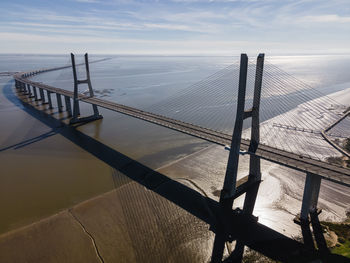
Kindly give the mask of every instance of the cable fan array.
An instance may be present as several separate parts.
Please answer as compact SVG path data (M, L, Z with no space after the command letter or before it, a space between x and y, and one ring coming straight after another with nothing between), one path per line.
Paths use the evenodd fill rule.
M346 107L335 101L318 90L304 83L268 61L265 62L263 72L256 72L256 62L250 59L248 67L245 109L252 107L255 81L256 74L263 74L260 109L260 142L269 146L311 158L321 160L340 155L339 151L337 150L323 138L321 133L328 127L339 119L344 114ZM237 61L212 75L182 90L159 102L140 109L153 113L231 135L233 131L237 101L240 65ZM327 130L328 137L335 141L350 137L350 119L347 117L331 129ZM71 67L55 72L45 74L56 74L51 83L46 83L56 87L63 88L73 87ZM76 62L78 77L81 79L85 78L85 71L83 58ZM244 121L243 138L250 139L250 119ZM34 78L40 79L40 74ZM84 94L84 89L79 91ZM69 58L67 65L71 63Z
M266 62L263 71L256 74L263 74L263 79L260 109L260 137L261 143L279 149L320 160L324 160L328 157L340 156L339 152L322 137L321 132L327 127L339 119L347 108L324 94L294 77L273 64ZM219 71L205 79L185 89L158 103L143 109L150 112L228 134L232 134L234 124L238 90L239 74L239 64L235 63ZM246 97L246 110L252 106L255 78L256 61L250 61L248 67ZM328 132L328 136L334 139L340 139L349 137L349 121L347 118ZM250 139L250 120L245 120L243 138Z

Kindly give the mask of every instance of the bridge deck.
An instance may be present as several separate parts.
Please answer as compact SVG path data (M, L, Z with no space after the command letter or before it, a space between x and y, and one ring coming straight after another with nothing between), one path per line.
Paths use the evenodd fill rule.
M231 143L232 136L188 123L166 117L116 103L93 97L88 97L83 95L79 95L81 101L124 114L149 122L206 140L207 141L220 145L230 145ZM326 179L343 185L350 186L350 169L345 168L322 161L312 159L308 157L299 155L281 150L265 145L260 144L255 154L263 159L301 171L314 173L319 175ZM14 75L15 79L24 83L59 94L73 98L73 92L49 86L41 83L35 82L23 77L24 73ZM242 139L241 144L241 149L244 151L248 151L250 141Z

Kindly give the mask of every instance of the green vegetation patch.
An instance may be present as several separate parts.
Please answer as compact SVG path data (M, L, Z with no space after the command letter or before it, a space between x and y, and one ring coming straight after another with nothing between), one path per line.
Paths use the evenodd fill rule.
M328 226L329 230L335 232L338 237L338 241L337 245L333 248L331 248L331 253L336 254L344 256L350 258L350 224L348 223L338 223L326 222L322 222L323 227Z
M344 143L344 147L346 151L350 152L350 138L347 138Z
M350 259L350 241L348 240L346 240L345 243L341 244L338 247L338 243L336 247L331 249L331 251L334 255L335 254L341 255Z

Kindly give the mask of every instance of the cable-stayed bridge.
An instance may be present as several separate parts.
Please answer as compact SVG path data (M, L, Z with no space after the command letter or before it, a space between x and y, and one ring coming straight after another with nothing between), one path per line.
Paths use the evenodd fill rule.
M342 155L334 142L343 137L350 137L349 124L347 118L324 133L327 128L347 114L346 107L331 99L315 89L298 80L271 63L265 62L264 67L261 91L260 116L260 142L255 154L261 158L299 170L318 174L326 179L350 186L350 169L326 162L328 158ZM92 96L78 94L78 100L94 105L118 112L206 140L224 146L231 145L233 125L236 115L236 109L238 100L237 91L239 79L239 63L235 63L219 71L205 79L153 105L144 108L138 109L128 105L123 105ZM68 114L73 115L69 100L74 97L74 92L54 87L33 81L28 77L41 73L54 70L62 70L72 66L66 66L53 69L16 74L15 78L27 91L35 99L41 100L52 108L54 104L51 98L51 94L55 94L58 99L57 106L61 112L63 108L62 100L58 97L63 96ZM253 99L256 61L248 61L246 89L246 101L247 109L251 107ZM241 153L249 153L250 137L250 124L245 122L243 128L241 146ZM325 139L323 135L327 136L331 143ZM314 133L306 131L321 131ZM44 94L46 90L46 99Z
M159 102L147 107L133 107L133 105L123 105L96 97L92 88L87 53L85 57L85 63L75 64L75 57L71 54L72 66L18 73L14 77L17 89L28 97L30 101L40 101L42 105L47 105L49 109L58 108L58 111L70 119L70 124L91 121L102 118L97 107L114 111L221 145L229 149L229 156L223 189L221 193L218 220L222 223L217 226L211 262L221 262L225 241L232 241L232 206L235 198L245 193L242 215L251 217L261 180L260 158L307 173L306 177L301 212L298 221L304 230L309 221L310 215L314 230L319 226L314 222L318 212L317 205L321 179L329 180L350 187L350 169L329 161L331 160L345 163L349 153L341 147L341 140L350 137L348 114L349 109L283 71L271 63L264 63L264 55L260 54L256 61L249 61L247 56L242 53L240 63L230 65L205 79ZM35 81L31 77L48 71L69 69L73 68L74 91L58 88ZM249 175L237 181L239 156L248 153L250 160ZM93 106L93 115L85 117L80 116L80 100ZM236 241L235 256L241 257L244 249L244 243ZM86 79L78 80L77 68L84 65L86 70ZM86 84L89 89L83 94L79 92L79 84ZM318 247L326 246L324 241L315 235Z

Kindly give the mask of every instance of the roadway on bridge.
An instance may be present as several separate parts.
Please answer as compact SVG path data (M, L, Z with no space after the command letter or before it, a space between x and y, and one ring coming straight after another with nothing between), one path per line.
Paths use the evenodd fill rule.
M88 97L83 95L79 95L79 99L84 102L117 112L155 124L181 132L189 135L194 136L219 145L230 145L232 139L230 135L181 121L134 108L94 97ZM285 151L268 146L260 144L255 154L263 159L301 171L306 172L314 173L319 175L323 178L346 186L350 186L350 169L349 169L323 161L314 159ZM35 82L23 77L23 73L15 74L14 78L29 85L72 98L74 97L73 92L49 86L42 83ZM249 140L242 139L241 144L241 150L246 153L250 154L248 150L250 144Z

